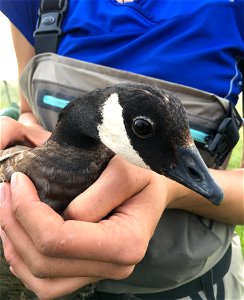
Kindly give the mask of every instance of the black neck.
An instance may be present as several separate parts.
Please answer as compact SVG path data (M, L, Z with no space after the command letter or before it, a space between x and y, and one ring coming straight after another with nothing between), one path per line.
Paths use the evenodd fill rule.
M88 99L81 98L76 100L71 103L61 112L55 129L51 137L52 140L60 144L65 145L69 145L77 147L88 148L92 147L97 146L100 142L98 135L97 125L100 121L101 116L99 115L98 110L94 109L93 105L95 105Z
M64 147L70 147L68 146L79 148L84 148L89 149L97 146L97 145L101 142L97 140L89 136L88 136L75 128L70 123L66 124L63 123L58 126L57 126L55 130L51 136L50 139L51 140L58 143L60 145Z

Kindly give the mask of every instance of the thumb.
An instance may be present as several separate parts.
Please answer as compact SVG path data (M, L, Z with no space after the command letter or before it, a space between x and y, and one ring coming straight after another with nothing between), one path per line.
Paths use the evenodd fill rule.
M72 201L66 209L63 214L64 219L80 220L90 222L97 222L99 221L108 215L117 207L122 203L145 188L149 181L150 172L130 164L119 156L115 156L110 162L107 167L98 179L86 190Z
M37 191L34 185L30 179L24 174L20 172L16 172L12 174L11 179L11 190L13 199L16 205L20 200L21 202L26 201L40 201ZM22 197L16 197L17 194Z
M36 189L34 185L28 177L22 173L17 172L12 175L11 180L11 210L13 214L18 221L31 237L34 237L41 232L46 232L48 227L54 229L56 224L62 224L63 220L61 216L56 213L53 209L46 204L40 200ZM41 222L38 221L41 220Z
M3 229L10 227L9 224L12 224L15 216L19 217L19 216L23 215L23 217L26 215L27 211L23 208L23 204L27 201L33 201L37 202L39 199L36 191L34 186L27 176L21 173L17 172L12 175L10 184L8 183L2 183L1 186L1 225Z

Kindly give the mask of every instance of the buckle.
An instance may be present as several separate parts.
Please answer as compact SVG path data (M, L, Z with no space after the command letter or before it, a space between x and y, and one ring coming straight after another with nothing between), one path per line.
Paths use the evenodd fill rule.
M55 9L56 10L51 10L45 11L42 4L38 12L39 17L38 20L37 29L34 31L33 36L36 37L37 35L49 33L55 33L59 36L60 36L62 32L61 25L63 18L65 10L66 11L68 4L68 0L63 0L65 1L59 1L60 6Z
M239 139L239 134L238 129L242 126L243 122L235 107L232 104L230 107L230 112L229 116L224 119L221 123L217 130L217 132L213 139L206 144L205 147L206 149L214 159L215 164L218 166L222 165L228 155L232 150L237 143Z

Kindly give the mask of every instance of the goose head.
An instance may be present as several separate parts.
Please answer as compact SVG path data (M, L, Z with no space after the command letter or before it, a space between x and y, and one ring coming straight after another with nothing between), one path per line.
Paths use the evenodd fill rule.
M194 143L191 137L186 112L180 100L172 94L164 90L151 85L123 83L115 85L111 87L90 92L79 100L71 103L72 109L75 115L72 119L80 119L76 125L80 132L91 138L91 140L101 142L115 153L121 156L128 161L140 167L152 170L180 183L198 193L209 200L214 204L219 205L223 198L223 192L211 176Z

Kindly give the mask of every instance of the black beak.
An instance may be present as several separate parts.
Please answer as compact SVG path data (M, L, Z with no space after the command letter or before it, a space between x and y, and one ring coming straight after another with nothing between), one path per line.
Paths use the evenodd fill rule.
M177 165L172 167L167 173L166 176L180 183L198 193L209 200L215 205L219 205L223 199L223 191L216 183L209 173L207 168L196 147L192 146L190 147L178 147L177 152L178 160Z

